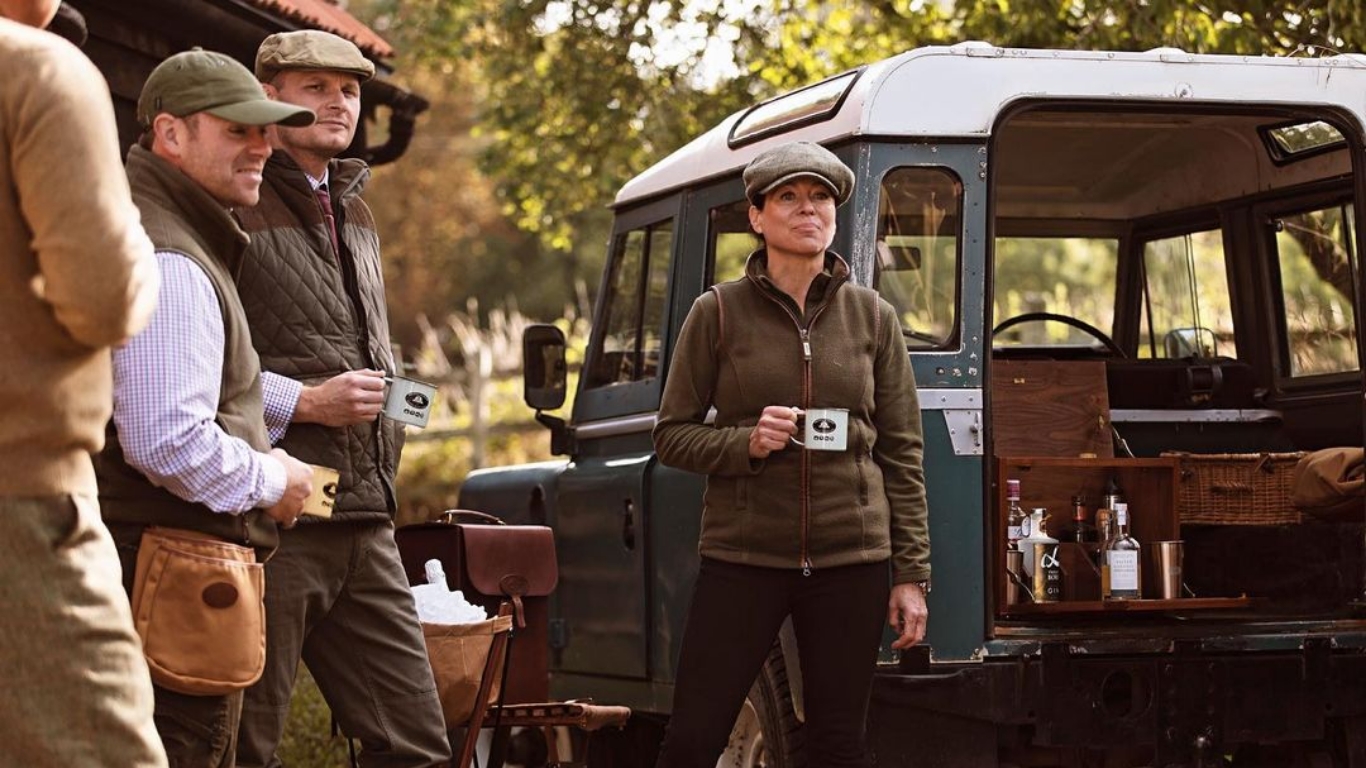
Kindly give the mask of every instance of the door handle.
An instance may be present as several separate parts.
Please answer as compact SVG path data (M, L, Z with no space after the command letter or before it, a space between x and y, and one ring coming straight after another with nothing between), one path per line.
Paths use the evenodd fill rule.
M629 551L633 551L636 544L634 514L634 504L631 498L624 499L622 534L622 539L624 547Z

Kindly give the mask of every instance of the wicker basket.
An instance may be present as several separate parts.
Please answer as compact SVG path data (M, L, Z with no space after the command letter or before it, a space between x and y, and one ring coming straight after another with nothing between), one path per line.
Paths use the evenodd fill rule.
M1161 454L1179 459L1178 500L1181 524L1240 525L1279 525L1300 523L1301 515L1290 502L1293 469L1304 453L1216 454L1196 454L1173 452Z

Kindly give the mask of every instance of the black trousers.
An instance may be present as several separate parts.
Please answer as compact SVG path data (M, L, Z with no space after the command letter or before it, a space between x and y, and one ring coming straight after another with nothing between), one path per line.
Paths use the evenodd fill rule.
M806 720L807 765L825 768L872 768L866 745L866 717L873 672L885 620L890 587L887 562L815 570L807 577L801 571L744 566L703 558L686 624L675 687L673 710L656 768L714 768L728 740L732 726L785 618L791 615L800 653Z

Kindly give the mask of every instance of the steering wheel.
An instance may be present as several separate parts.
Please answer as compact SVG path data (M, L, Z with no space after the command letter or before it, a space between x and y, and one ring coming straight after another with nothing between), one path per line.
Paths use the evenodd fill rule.
M1002 332L1016 325L1028 322L1043 322L1052 321L1061 323L1085 332L1100 342L1115 356L1121 358L1127 358L1127 354L1104 332L1085 322L1072 317L1054 313L1038 311L1026 313L1009 318L996 325L991 332L993 338Z

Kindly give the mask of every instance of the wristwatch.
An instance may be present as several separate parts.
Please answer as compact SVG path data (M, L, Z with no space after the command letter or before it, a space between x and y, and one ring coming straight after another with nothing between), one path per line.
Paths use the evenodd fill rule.
M911 582L911 583L919 587L924 595L930 594L932 585L929 579Z

